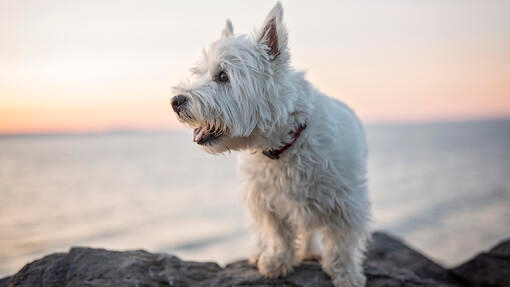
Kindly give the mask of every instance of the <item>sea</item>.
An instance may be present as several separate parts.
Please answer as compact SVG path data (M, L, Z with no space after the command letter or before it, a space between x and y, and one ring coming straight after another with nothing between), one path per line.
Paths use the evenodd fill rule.
M215 261L224 264L250 255L253 241L246 223L246 212L241 203L236 176L237 153L215 156L204 153L193 143L191 131L141 132L123 132L75 134L0 136L0 277L15 273L25 264L53 252L64 252L73 246L87 246L117 250L144 249L148 251L173 253L185 260ZM373 229L391 233L439 263L449 267L454 266L510 236L510 120L417 124L379 124L366 126L369 146L369 186L374 216Z

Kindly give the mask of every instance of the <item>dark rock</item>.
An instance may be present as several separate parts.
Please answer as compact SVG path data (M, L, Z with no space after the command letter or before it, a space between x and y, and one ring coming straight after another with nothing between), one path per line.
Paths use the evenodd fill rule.
M420 253L404 244L402 241L382 232L375 232L372 237L372 242L369 246L367 254L367 259L366 264L376 264L383 267L390 265L398 269L406 269L412 272L421 278L429 278L441 282L449 283L453 285L459 285L459 281L440 265L434 262Z
M17 274L0 280L0 287L11 286L145 286L253 286L332 287L330 280L317 262L303 262L289 277L273 280L263 278L254 267L244 260L232 263L223 268L214 263L202 263L183 261L174 256L165 254L154 254L139 250L121 252L87 248L73 248L67 253L53 254L26 265ZM413 250L397 239L383 233L375 233L364 267L367 278L367 287L394 286L505 286L500 284L509 273L509 242L495 248L488 253L483 255L492 258L488 262L475 259L477 265L469 267L471 261L453 270L454 275L449 271ZM474 277L468 277L463 273L464 269L468 272L472 272ZM484 272L494 277L488 278L482 276ZM476 272L464 268L479 268Z
M452 269L452 273L469 286L483 286L506 287L510 286L510 240L506 240L497 245L488 252L481 253L474 258L463 264L457 267Z
M2 278L0 280L0 286L4 286L8 283L6 282L9 281L12 277L13 276L10 276Z
M153 254L143 251L133 251L119 252L100 249L82 248L72 248L68 254L56 254L48 256L27 265L5 283L5 286L108 286L193 286L213 276L223 269L215 263L199 263L182 261L175 256L160 254Z
M246 260L242 260L229 264L220 272L215 277L208 279L202 286L251 286L277 286L294 287L298 286L309 287L315 286L320 287L332 287L329 277L321 269L320 265L315 262L305 262L296 268L294 273L285 278L271 280L265 278L260 275L255 266L249 264Z

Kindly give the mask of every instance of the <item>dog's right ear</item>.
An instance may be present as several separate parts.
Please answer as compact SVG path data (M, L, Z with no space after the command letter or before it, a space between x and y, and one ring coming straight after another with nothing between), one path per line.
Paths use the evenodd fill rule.
M287 49L288 39L288 35L287 30L283 21L283 9L281 4L282 3L278 2L269 13L266 18L261 28L257 34L256 38L257 42L266 46L268 54L272 57L273 61L275 59Z
M227 18L225 27L221 34L221 38L225 38L232 37L233 35L233 26L230 20L228 19Z

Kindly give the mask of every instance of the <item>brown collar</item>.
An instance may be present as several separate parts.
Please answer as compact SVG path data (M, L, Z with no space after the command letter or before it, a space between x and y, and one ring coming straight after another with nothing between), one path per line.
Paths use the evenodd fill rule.
M307 126L307 122L303 124L298 126L291 134L293 138L292 141L286 144L281 148L276 150L272 149L273 150L267 150L263 151L263 154L271 159L275 160L280 158L280 155L292 146L300 136L303 131Z

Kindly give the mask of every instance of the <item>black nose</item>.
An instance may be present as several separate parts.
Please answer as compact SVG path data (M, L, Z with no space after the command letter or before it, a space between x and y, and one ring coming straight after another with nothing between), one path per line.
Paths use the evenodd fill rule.
M178 96L174 96L171 100L171 104L173 109L176 113L180 111L180 107L187 102L187 98L183 95L176 95Z

